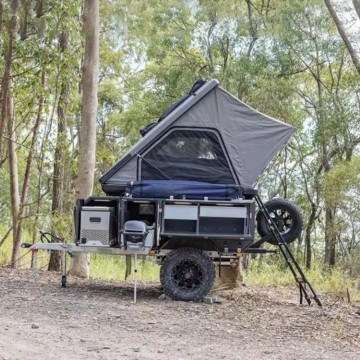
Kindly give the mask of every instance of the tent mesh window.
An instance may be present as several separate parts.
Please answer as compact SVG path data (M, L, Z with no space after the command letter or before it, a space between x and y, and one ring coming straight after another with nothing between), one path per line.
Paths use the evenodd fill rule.
M141 180L181 180L198 181L221 184L232 184L235 182L223 150L215 133L210 131L198 130L173 130L144 155L141 161Z

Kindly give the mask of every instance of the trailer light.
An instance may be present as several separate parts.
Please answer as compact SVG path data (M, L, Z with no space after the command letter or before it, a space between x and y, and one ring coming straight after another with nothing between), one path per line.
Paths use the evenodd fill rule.
M151 250L150 249L149 254L155 254L158 252L155 250Z

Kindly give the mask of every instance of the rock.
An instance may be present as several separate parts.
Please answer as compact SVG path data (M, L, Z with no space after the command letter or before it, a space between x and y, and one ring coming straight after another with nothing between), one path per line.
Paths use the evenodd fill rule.
M223 303L224 301L225 300L218 295L214 295L216 296L213 296L213 302L216 303Z
M164 350L162 349L158 349L158 353L164 353Z
M335 319L337 317L337 313L333 311L329 310L328 311L324 311L323 314L326 317L330 319Z
M133 351L136 352L140 352L140 348L138 346L137 348L133 348Z
M86 342L86 340L82 338L81 337L80 342Z
M209 296L207 296L203 298L203 302L207 304L213 304L213 298Z
M157 322L155 321L149 321L148 324L153 325L157 324Z
M164 294L163 294L159 296L160 301L161 300L165 300L166 299L166 295Z
M34 324L32 324L31 327L33 329L37 329L40 327L38 325Z
M360 290L360 279L359 279L357 280L356 280L355 284L355 288L356 290Z

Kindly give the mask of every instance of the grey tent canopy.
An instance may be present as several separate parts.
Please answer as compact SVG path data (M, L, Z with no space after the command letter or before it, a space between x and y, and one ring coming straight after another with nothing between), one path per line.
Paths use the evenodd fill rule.
M284 146L295 130L294 127L259 112L239 100L220 87L218 80L210 79L196 83L190 92L169 108L165 112L158 122L150 126L143 132L145 136L136 143L123 157L100 178L101 185L106 194L121 194L128 182L140 180L182 180L199 181L217 184L232 184L252 187L265 168L274 157Z

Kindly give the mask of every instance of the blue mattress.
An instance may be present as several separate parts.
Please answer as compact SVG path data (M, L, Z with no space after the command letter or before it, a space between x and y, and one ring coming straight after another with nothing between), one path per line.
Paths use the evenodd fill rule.
M168 198L172 196L176 199L184 199L182 198L200 200L206 197L210 200L232 200L242 196L240 186L236 185L218 184L214 184L202 182L177 180L146 180L142 181L129 182L126 188L126 192L136 198Z

